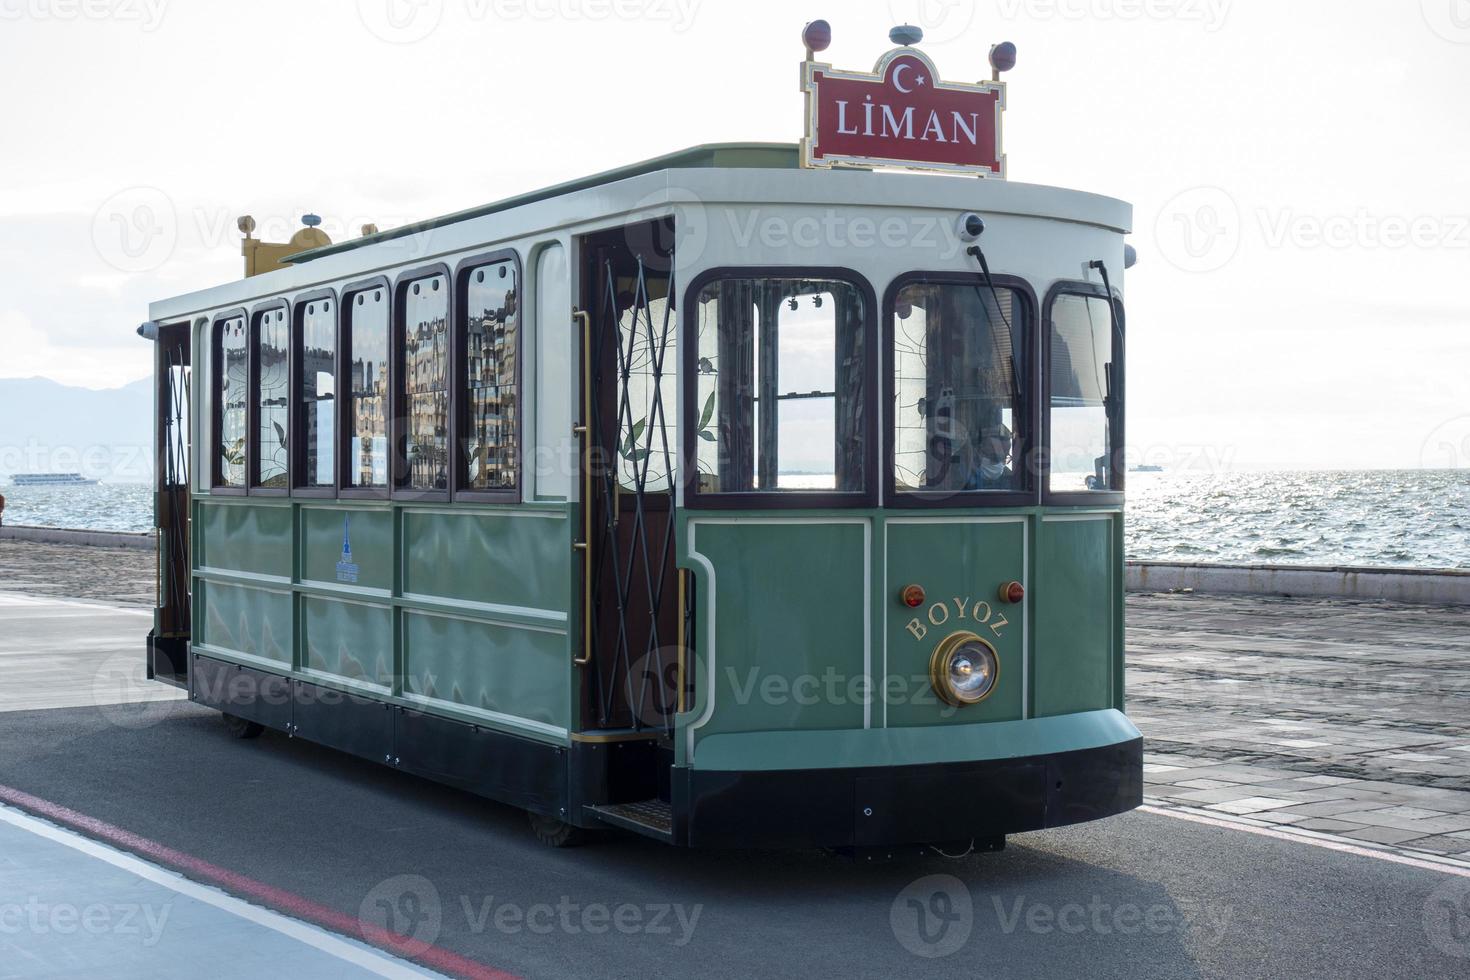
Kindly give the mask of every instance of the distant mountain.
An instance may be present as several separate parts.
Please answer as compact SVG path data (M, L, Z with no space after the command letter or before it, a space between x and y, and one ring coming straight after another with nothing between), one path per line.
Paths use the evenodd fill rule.
M68 386L35 376L27 379L0 379L0 474L47 472L78 472L88 477L107 481L145 482L151 478L152 408L152 380L142 379L119 388L99 390Z

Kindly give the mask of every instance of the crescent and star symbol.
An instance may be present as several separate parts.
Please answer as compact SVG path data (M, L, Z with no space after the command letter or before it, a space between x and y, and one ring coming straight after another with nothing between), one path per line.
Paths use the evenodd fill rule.
M914 66L907 64L900 64L894 69L892 80L895 87L900 93L908 94L914 91L912 87L908 88L904 87L903 80L903 73ZM924 85L925 81L925 76L921 75L916 75L914 85L916 87Z

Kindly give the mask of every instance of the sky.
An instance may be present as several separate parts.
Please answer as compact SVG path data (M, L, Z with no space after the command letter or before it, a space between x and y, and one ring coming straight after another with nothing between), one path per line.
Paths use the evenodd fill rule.
M151 301L239 277L237 214L254 214L261 237L282 241L311 210L338 241L370 220L384 229L703 142L796 141L801 131L800 29L818 16L833 24L826 61L868 71L901 21L925 28L923 48L951 81L985 77L988 46L1009 39L1020 51L1009 81L1005 139L1010 179L1096 191L1132 202L1139 263L1127 276L1130 453L1134 461L1197 469L1470 466L1470 0L1032 0L823 2L740 0L263 0L241 5L195 0L0 0L0 67L8 95L0 104L0 377L41 376L82 387L112 387L148 375L147 348L133 333Z

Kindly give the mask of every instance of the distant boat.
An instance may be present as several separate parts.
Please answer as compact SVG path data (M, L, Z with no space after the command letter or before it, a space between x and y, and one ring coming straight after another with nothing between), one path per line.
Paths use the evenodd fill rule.
M14 486L86 486L98 484L98 480L84 478L80 473L36 473L32 474L13 474L12 481Z
M1162 472L1164 468L1160 465L1146 464L1140 464L1131 468L1131 472Z

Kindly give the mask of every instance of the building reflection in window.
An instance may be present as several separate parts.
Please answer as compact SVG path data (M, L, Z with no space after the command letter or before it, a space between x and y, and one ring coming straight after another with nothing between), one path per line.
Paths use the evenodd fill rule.
M507 261L472 270L468 275L464 317L465 342L464 401L462 447L466 490L513 490L517 485L519 449L517 441L518 423L517 360L518 338L518 293L514 263Z
M387 401L388 367L388 306L386 289L378 288L355 293L346 309L349 320L345 336L350 372L346 418L349 433L345 485L358 488L386 488L388 479Z
M402 389L405 397L407 488L419 490L447 490L448 408L448 291L445 276L432 276L410 283L404 294L405 309L403 318L404 374Z

